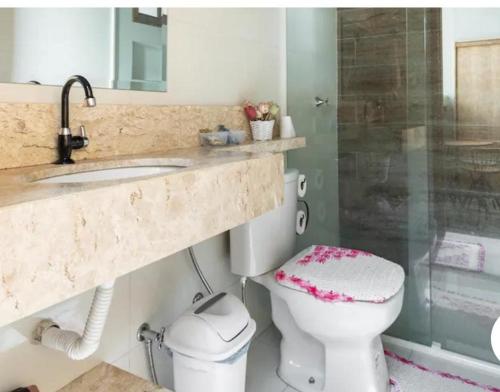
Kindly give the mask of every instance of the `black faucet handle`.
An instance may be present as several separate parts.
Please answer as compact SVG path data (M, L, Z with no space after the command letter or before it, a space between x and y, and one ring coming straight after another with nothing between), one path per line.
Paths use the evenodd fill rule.
M80 135L86 142L85 146L89 145L88 144L88 138L86 132L85 126L84 125L80 125L79 130L80 128Z

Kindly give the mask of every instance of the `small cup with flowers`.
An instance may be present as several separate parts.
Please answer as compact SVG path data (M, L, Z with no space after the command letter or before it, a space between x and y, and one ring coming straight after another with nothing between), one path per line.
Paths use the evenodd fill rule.
M255 105L248 101L246 101L243 106L246 115L250 123L253 139L259 141L272 139L274 125L280 110L279 106L273 102L262 102L257 105Z

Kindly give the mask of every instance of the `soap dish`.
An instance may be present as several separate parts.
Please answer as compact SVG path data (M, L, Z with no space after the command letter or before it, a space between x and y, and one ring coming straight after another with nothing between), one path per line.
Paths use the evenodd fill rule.
M247 134L245 131L239 130L232 130L229 132L228 139L228 144L239 144L243 143L246 139Z
M207 132L205 133L200 133L200 142L202 146L218 146L225 145L229 142L228 141L229 132Z

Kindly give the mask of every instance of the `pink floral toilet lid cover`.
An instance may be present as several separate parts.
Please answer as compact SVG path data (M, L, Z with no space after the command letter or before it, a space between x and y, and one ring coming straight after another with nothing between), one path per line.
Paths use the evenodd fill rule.
M288 261L275 272L275 279L279 284L289 288L305 292L325 302L354 302L359 301L375 303L384 303L398 293L404 282L405 277L404 270L399 265L367 252L351 249L321 245L314 245L304 250Z

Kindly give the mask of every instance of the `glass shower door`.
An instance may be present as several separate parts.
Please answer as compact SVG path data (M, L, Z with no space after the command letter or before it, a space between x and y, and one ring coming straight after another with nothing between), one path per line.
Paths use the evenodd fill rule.
M389 333L396 336L426 344L431 344L430 308L429 227L429 165L426 123L427 117L425 35L425 10L387 9L294 9L287 12L288 113L292 116L299 134L307 137L308 148L288 153L288 166L298 168L309 178L306 199L310 207L310 224L306 234L300 237L297 245L300 250L308 245L322 243L367 250L400 264L407 272L405 302L402 314ZM315 96L329 99L328 105L315 106Z
M429 133L426 47L426 10L398 8L353 8L338 10L338 63L339 85L338 98L339 170L339 200L340 244L346 247L366 250L399 264L404 268L406 276L404 305L400 317L387 333L394 336L424 344L431 344L430 291L430 271L429 267L431 227L429 217L431 213L429 209L430 160L428 148Z
M440 64L432 91L436 94L434 104L441 112L434 123L434 131L430 151L433 157L433 188L432 197L436 234L433 241L431 261L432 339L446 349L480 359L498 363L491 349L490 336L493 324L500 315L500 110L499 104L500 92L500 9L466 9L444 8L434 23L435 27L429 40L436 49L428 56Z
M426 345L434 345L475 358L497 363L490 345L490 331L500 312L500 124L500 9L351 8L347 9L296 9L287 11L288 110L299 134L307 137L308 148L288 153L288 166L299 168L308 178L307 201L310 207L310 226L298 242L299 250L310 244L324 243L366 250L402 265L406 273L404 305L400 316L387 334ZM315 96L329 103L315 107Z
M337 138L337 71L337 46L336 35L337 13L336 9L288 9L287 14L287 100L288 114L292 116L298 134L307 138L307 148L288 153L288 166L297 168L307 177L308 187L305 199L310 208L309 226L304 235L298 237L297 250L313 244L338 244L338 195ZM315 97L329 102L316 106Z

